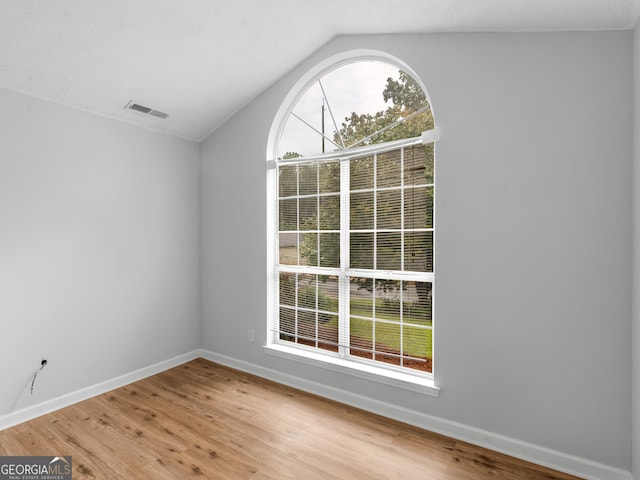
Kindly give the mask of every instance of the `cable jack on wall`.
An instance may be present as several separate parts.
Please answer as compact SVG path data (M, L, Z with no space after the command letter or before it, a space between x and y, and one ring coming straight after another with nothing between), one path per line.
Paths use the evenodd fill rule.
M42 359L40 368L35 371L33 375L33 378L31 384L31 394L33 394L35 381L39 373L44 369L47 364L47 359L43 358Z

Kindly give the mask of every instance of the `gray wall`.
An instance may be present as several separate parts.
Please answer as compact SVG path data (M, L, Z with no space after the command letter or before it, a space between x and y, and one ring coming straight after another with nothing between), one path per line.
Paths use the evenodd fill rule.
M640 239L640 26L636 26L634 31L633 54L634 76L634 164L633 187L634 200L633 271L633 332L632 336L633 354L633 396L632 427L633 467L632 472L635 479L640 479L640 289L640 249L639 245Z
M625 32L534 34L444 34L440 35L339 37L326 45L214 132L202 145L203 228L203 304L202 347L215 352L317 382L627 470L631 469L631 342L631 335L632 135L632 33ZM357 48L383 50L406 62L421 78L428 89L443 136L437 148L436 253L436 374L443 391L436 399L264 355L266 293L265 156L270 127L279 105L299 76L330 55ZM247 343L247 328L258 331L256 343Z
M0 89L0 407L1 415L93 385L192 350L199 346L199 145L6 90ZM35 395L29 395L28 383L43 354L50 362L37 381Z

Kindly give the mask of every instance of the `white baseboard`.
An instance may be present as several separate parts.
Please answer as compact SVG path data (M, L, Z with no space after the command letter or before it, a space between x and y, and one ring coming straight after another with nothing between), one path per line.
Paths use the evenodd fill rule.
M66 394L59 397L0 416L0 431L5 429L54 411L107 392L164 371L189 361L203 356L202 350L198 349L193 351L171 358L115 378Z
M590 480L634 480L630 472L612 467L491 432L486 431L463 424L407 409L321 384L205 350L201 350L201 356L210 361L249 373L295 388L409 424L437 433L556 470Z

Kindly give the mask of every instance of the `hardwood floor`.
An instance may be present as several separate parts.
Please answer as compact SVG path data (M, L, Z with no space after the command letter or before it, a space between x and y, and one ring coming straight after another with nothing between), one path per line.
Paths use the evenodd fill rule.
M467 480L471 479L568 480L576 478L308 394L203 360L198 359L157 375L0 432L0 455L72 455L74 479L178 479L196 477L211 479L390 479Z

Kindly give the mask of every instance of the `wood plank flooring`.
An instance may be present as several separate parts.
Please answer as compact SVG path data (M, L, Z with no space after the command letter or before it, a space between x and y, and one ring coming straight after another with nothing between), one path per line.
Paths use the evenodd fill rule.
M568 480L576 478L308 394L201 359L197 359L157 375L0 432L0 455L72 455L74 479L179 479L197 477L208 479L328 479L527 480Z

